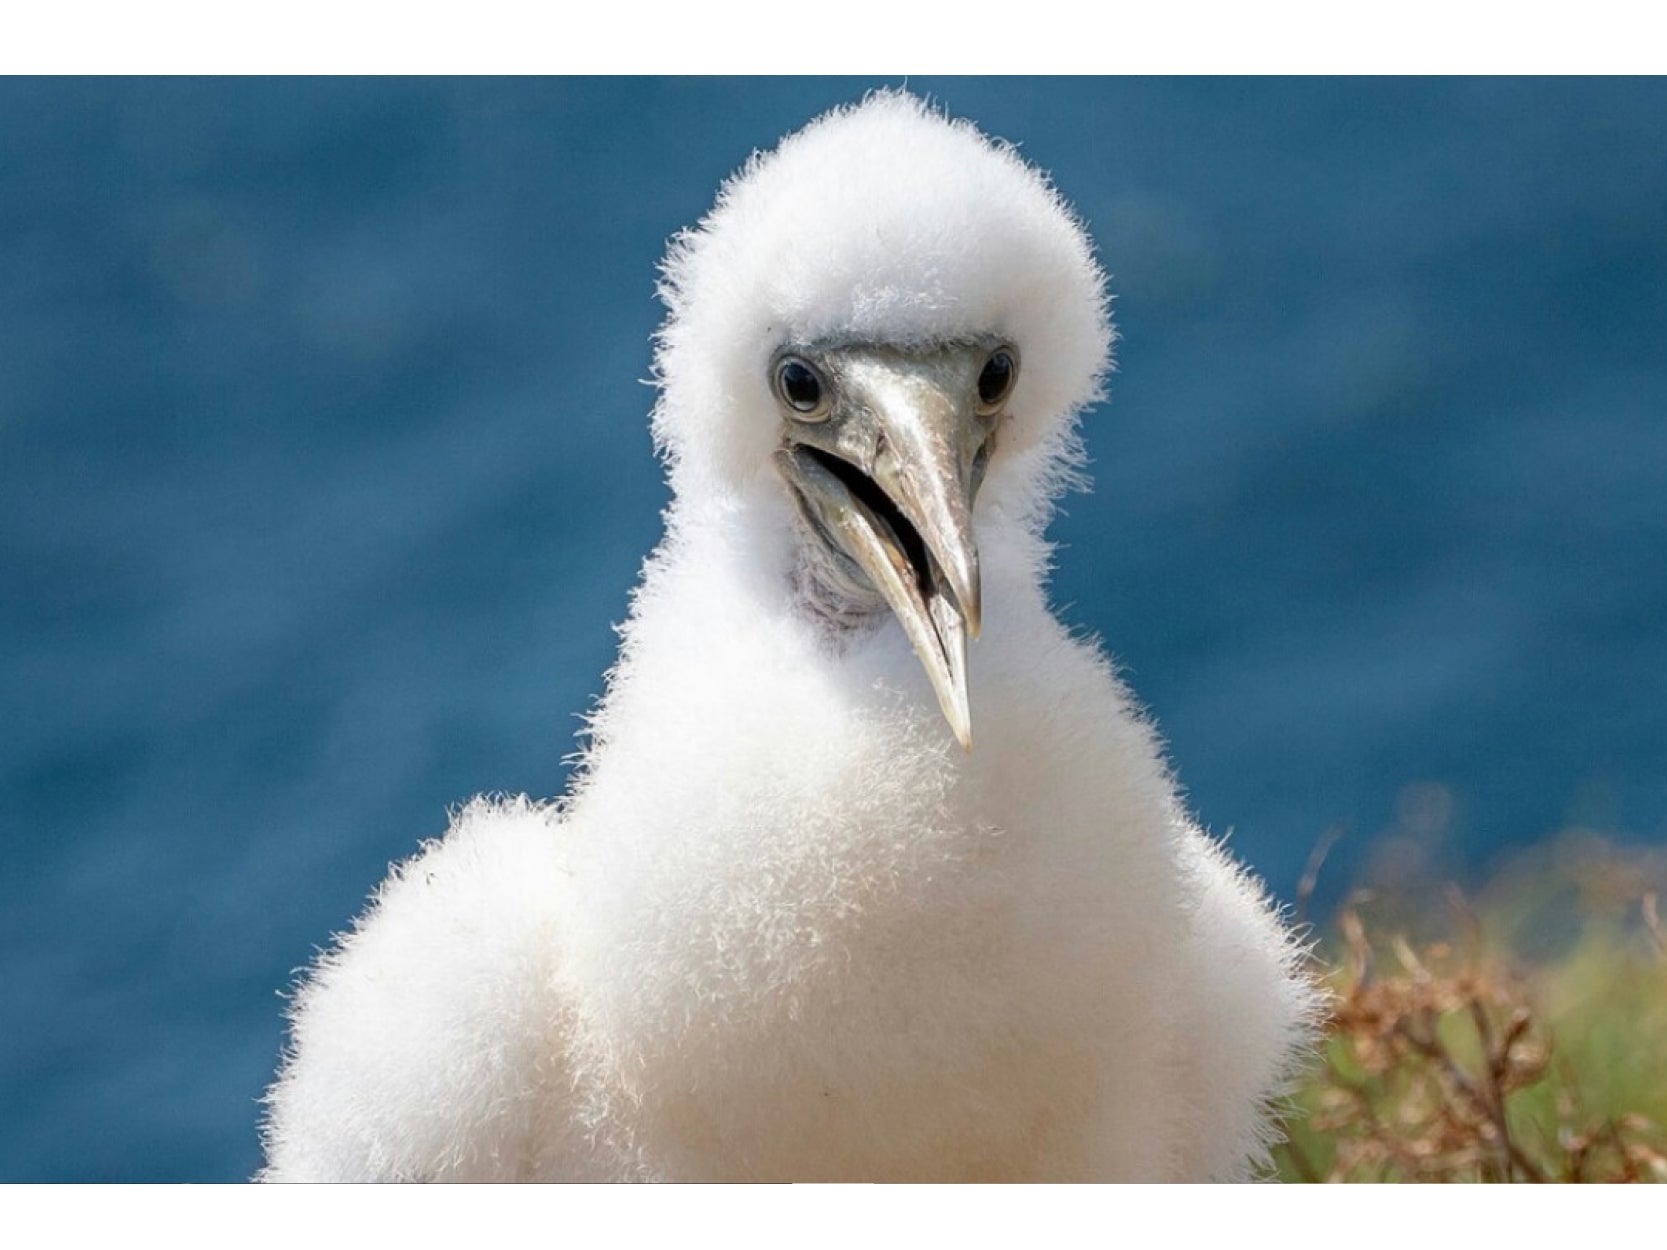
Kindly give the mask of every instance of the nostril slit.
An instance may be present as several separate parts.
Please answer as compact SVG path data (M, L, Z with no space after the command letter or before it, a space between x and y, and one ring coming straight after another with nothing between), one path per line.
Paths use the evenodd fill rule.
M976 451L971 467L970 478L972 492L976 495L980 488L985 477L995 441L993 434Z

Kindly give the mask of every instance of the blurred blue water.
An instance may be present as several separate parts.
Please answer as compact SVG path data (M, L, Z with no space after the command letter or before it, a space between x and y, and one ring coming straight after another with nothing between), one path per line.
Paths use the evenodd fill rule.
M444 827L445 807L481 790L559 792L579 713L597 691L639 562L656 540L663 492L645 428L655 260L746 154L872 82L4 81L0 86L0 988L0 1179L238 1179L257 1165L256 1104L282 1042L279 990L395 859ZM1667 81L979 81L913 80L1049 168L1092 225L1118 292L1122 371L1087 430L1098 490L1067 501L1056 590L1068 619L1103 636L1159 719L1197 810L1288 897L1314 837L1334 823L1356 830L1328 869L1333 888L1361 868L1375 832L1441 838L1456 871L1569 822L1667 837Z

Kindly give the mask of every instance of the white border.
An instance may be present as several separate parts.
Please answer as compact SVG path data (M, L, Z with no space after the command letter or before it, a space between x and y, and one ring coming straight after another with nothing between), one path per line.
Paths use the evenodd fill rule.
M1595 0L1577 7L1437 0L1343 4L1333 0L1031 0L1005 4L905 5L895 0L609 0L603 4L568 0L474 0L441 4L422 0L291 0L281 5L230 5L221 0L63 0L59 5L13 5L0 62L3 73L863 73L894 77L909 73L1435 73L1658 72L1667 66L1667 42L1647 33L1647 5Z
M296 1250L297 1246L495 1247L499 1244L747 1250L856 1250L933 1247L1068 1250L1074 1246L1231 1245L1234 1250L1290 1250L1294 1246L1344 1243L1352 1250L1402 1250L1414 1240L1533 1247L1578 1244L1599 1228L1649 1228L1660 1204L1649 1187L1493 1186L1258 1186L1232 1187L1092 1186L885 1186L471 1187L383 1188L364 1186L274 1187L4 1186L8 1228L30 1240L37 1229L66 1244L117 1244L156 1237L173 1250L235 1246L240 1250Z

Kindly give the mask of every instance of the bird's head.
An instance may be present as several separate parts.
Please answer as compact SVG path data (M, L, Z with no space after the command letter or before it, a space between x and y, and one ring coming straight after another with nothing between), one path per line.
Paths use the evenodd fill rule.
M1042 174L965 122L952 122L906 93L888 92L825 116L748 165L726 184L711 215L672 244L661 291L670 309L656 358L663 391L654 424L679 500L744 498L771 491L795 504L802 587L823 614L846 618L889 609L907 633L959 741L971 749L965 644L979 633L982 609L976 529L992 517L1039 530L1057 487L1076 460L1075 416L1097 393L1112 341L1101 274L1082 228Z

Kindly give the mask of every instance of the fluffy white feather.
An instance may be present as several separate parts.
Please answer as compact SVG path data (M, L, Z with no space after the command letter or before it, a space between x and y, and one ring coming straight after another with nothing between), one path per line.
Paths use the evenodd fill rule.
M266 1179L779 1179L1042 1180L1242 1178L1264 1157L1269 1105L1306 1042L1314 1007L1291 937L1257 886L1188 818L1150 729L1096 647L1066 634L1044 600L1047 501L1073 462L1075 415L1096 395L1110 340L1101 279L1085 234L1044 178L1008 149L898 93L822 118L737 174L703 225L676 240L667 263L656 426L676 491L665 540L646 567L577 783L559 805L478 801L383 886L363 920L314 970L295 1001L293 1046L269 1100ZM770 458L781 429L766 375L779 345L836 338L920 344L993 334L1019 345L1025 364L974 520L984 579L984 632L969 658L979 746L961 752L896 621L837 635L803 609L793 576L799 530Z

